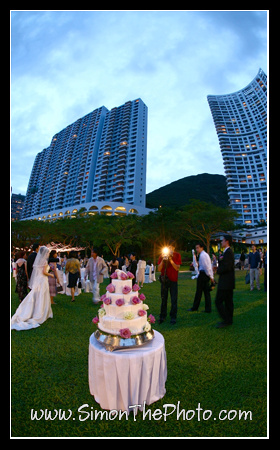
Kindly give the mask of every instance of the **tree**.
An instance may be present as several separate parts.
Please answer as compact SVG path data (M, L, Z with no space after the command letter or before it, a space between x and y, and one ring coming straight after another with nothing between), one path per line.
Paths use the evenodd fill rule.
M234 219L238 218L238 213L230 208L224 208L208 203L192 199L191 204L185 206L182 211L178 213L180 216L180 229L181 233L187 232L188 235L201 241L206 246L208 254L210 251L210 243L212 235L219 232L226 232L234 227Z
M120 249L122 245L130 245L132 244L137 245L141 243L141 229L140 224L141 218L135 215L117 216L101 216L96 216L96 223L94 245L99 246L106 244L106 245L110 250L112 254L116 257L120 255Z

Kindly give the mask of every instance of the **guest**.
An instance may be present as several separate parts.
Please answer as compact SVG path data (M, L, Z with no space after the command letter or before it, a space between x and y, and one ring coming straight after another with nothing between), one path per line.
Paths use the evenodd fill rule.
M147 260L147 264L145 270L145 283L151 283L153 282L152 277L152 264L150 259L148 262Z
M264 249L264 257L263 255L264 263L264 290L266 293L267 289L267 251L268 250Z
M41 246L37 243L34 243L32 247L32 253L28 256L27 261L27 265L28 279L30 280L33 268L33 265L40 247Z
M212 259L212 265L213 275L215 275L217 271L217 270L218 263L216 255L213 252Z
M171 319L170 323L175 325L177 316L177 308L178 286L178 273L180 268L181 262L181 255L175 251L175 242L170 240L168 248L169 252L168 255L161 255L158 261L158 270L161 271L161 307L159 323L160 324L166 319L167 313L167 306L168 292L170 289L171 303L171 308L170 315Z
M124 264L124 257L121 257L121 256L117 258L117 260L119 263L119 267L117 268L121 268Z
M110 278L111 276L119 266L119 262L115 256L114 256L110 262L109 264L110 272Z
M156 281L156 274L155 267L153 263L151 263L151 275L152 273L151 279L152 281Z
M231 250L230 246L232 243L232 237L229 235L224 235L221 243L224 250L223 254L220 257L217 272L219 276L218 286L217 290L216 299L216 306L219 313L223 321L217 324L217 328L221 328L229 326L233 323L233 313L234 309L233 300L233 290L235 287L235 280L234 257L233 251Z
M204 250L204 243L200 243L196 245L196 251L199 256L199 264L198 271L199 269L199 274L197 278L197 284L195 296L192 308L187 311L197 311L199 307L202 296L202 293L204 293L205 303L205 312L210 313L211 311L211 304L210 287L209 285L210 279L213 284L214 282L214 278L211 261L209 256Z
M76 285L79 277L81 278L80 265L79 261L76 257L76 252L72 250L69 254L69 258L67 261L65 269L65 274L69 273L69 282L67 286L69 288L71 288L71 294L72 300L70 301L74 302L75 300L74 298Z
M48 271L54 275L54 277L48 277L49 287L50 292L51 304L56 304L53 299L56 294L57 294L57 290L56 283L60 284L59 278L57 272L57 261L59 261L56 250L51 250L48 262L49 263L50 271Z
M252 245L252 252L249 253L249 263L248 267L250 271L250 290L253 291L254 289L254 279L256 280L256 284L257 290L260 290L260 274L259 270L261 258L260 259L260 254L257 250L255 245Z
M130 255L130 259L129 263L128 270L129 271L134 275L134 278L132 280L132 284L133 286L136 282L136 278L137 264L136 256L134 252L133 251Z
M245 254L243 250L240 255L239 264L240 262L240 270L244 270L245 262Z
M64 255L62 260L61 261L61 268L65 273L65 268L67 263L67 259L66 255Z
M86 269L85 275L89 273L89 279L93 286L93 297L92 299L94 304L98 303L100 300L100 290L99 285L103 282L103 278L107 268L106 264L103 258L100 257L97 250L93 249L91 253L91 257L88 262Z
M18 257L17 261L15 262L16 268L15 273L16 271L16 291L15 291L18 295L20 303L26 297L28 293L27 289L28 283L28 274L27 269L26 252L24 251L20 251Z
M145 275L146 261L141 257L138 262L137 267L136 274L136 278L137 282L140 287L144 287L143 286L145 279Z
M258 249L260 256L260 261L259 272L260 276L262 275L263 259L264 254L263 253L261 248Z
M122 270L125 272L127 272L129 264L129 261L127 256L125 255L124 254L123 260L124 262L122 266Z

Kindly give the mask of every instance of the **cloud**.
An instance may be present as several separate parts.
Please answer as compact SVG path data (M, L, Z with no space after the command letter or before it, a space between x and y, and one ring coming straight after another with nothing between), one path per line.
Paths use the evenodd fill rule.
M11 13L12 32L11 37L11 109L12 177L14 192L26 182L26 188L36 154L49 144L53 135L82 116L103 105L109 109L139 97L148 105L148 151L147 192L160 187L165 179L170 182L188 175L205 172L205 167L212 173L223 173L223 165L216 134L207 100L207 95L229 93L246 86L256 74L259 67L266 65L266 12L242 11L15 11Z

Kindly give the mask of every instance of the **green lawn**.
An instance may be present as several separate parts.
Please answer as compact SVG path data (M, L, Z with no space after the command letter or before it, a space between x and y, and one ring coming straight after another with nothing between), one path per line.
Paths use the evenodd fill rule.
M215 306L215 290L212 294L212 314L204 314L204 298L199 312L191 313L186 310L192 306L195 291L196 281L191 280L191 273L179 273L179 292L177 324L172 326L168 320L160 325L156 323L153 328L162 333L165 339L168 371L165 398L145 408L151 410L151 420L140 413L134 418L132 414L127 418L110 420L105 417L80 421L78 417L78 408L85 404L89 405L86 411L93 412L102 410L90 394L88 384L88 350L89 338L96 328L91 322L99 306L92 303L91 294L81 294L73 304L68 296L58 294L53 310L54 317L32 331L11 331L12 393L12 437L118 437L263 437L267 436L266 386L267 352L266 342L267 328L267 315L266 294L263 290L263 275L261 279L261 291L251 291L244 281L245 272L236 271L236 287L234 294L234 323L230 328L216 329L215 325L219 319ZM152 314L158 319L160 307L160 283L156 282L145 286L141 291L145 294ZM38 410L40 418L40 409L49 410L54 414L56 410L66 411L67 418L71 409L74 415L68 420L44 420L31 420L31 410ZM12 315L18 305L18 296L14 293L15 285L12 279ZM165 404L176 405L175 411L164 419ZM101 295L105 292L108 279L101 286ZM248 411L247 418L245 413L239 418L240 411ZM167 411L172 412L171 405Z

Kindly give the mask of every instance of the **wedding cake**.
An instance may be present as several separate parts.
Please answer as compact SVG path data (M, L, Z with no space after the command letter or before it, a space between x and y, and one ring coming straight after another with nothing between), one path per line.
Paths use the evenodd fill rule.
M150 324L155 322L155 318L147 313L149 306L144 303L145 299L145 294L139 294L139 286L136 284L132 285L133 274L117 269L111 276L111 283L106 287L106 292L101 298L101 307L98 311L98 315L93 319L93 323L97 324L99 331L103 332L111 336L117 336L121 339L127 339L135 337L139 338L139 335L145 335L149 332L150 340L153 336Z

